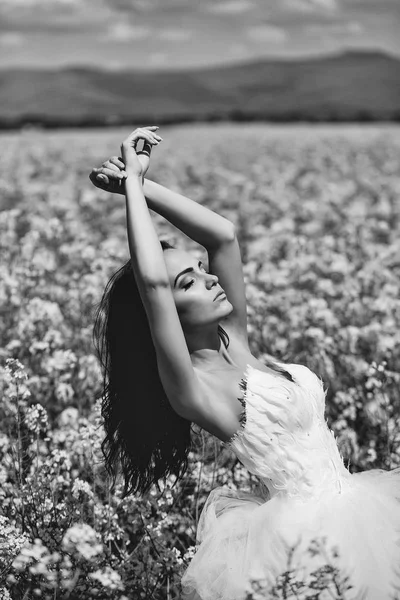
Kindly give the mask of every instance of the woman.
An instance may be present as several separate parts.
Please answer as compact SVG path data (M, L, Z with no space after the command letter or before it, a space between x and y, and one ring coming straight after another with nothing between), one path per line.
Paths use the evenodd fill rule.
M246 300L240 252L233 224L213 211L144 178L152 146L162 142L156 127L137 128L121 145L121 159L113 157L91 173L91 181L100 188L125 194L130 260L109 282L96 317L95 334L105 372L105 400L103 411L107 436L104 445L106 464L113 474L120 463L125 480L125 493L142 492L170 473L182 478L187 467L191 423L195 423L222 441L263 484L261 496L220 487L212 490L203 509L197 531L198 549L182 580L182 598L201 600L244 600L250 578L262 578L268 586L290 566L303 578L329 562L350 578L354 593L369 600L389 600L400 587L400 468L389 471L375 469L352 475L346 468L324 417L325 393L322 381L306 366L267 360L263 364L250 353L247 333ZM148 208L153 209L207 249L209 270L191 255L158 240ZM138 139L145 140L143 151L136 153ZM319 553L310 542L319 540Z

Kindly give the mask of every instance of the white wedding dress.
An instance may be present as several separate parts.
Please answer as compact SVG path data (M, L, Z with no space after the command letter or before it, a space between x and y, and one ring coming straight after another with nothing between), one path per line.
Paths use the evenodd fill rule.
M259 479L261 487L260 495L221 486L211 491L200 516L197 531L197 550L182 579L182 600L244 600L250 590L249 578L264 580L267 585L273 585L277 576L288 570L288 549L295 547L289 569L296 569L302 582L327 561L337 567L353 586L344 597L349 599L382 600L400 599L400 467L392 470L373 469L353 474L345 467L333 434L329 429L324 416L326 391L317 375L302 364L281 364L293 377L294 383L277 374L267 373L248 365L240 385L243 394L241 427L225 445L229 446L244 466ZM308 552L311 541L317 537L326 554ZM328 592L315 598L334 598L339 597Z

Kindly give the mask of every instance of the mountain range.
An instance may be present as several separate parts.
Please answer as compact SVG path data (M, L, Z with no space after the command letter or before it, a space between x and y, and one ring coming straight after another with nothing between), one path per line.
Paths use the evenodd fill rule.
M320 58L289 60L272 60L186 71L104 70L72 67L55 70L35 69L0 69L0 127L13 127L28 123L40 124L44 126L101 125L150 122L160 123L196 120L259 120L286 121L301 120L324 121L373 120L400 120L400 59L380 52L352 52Z

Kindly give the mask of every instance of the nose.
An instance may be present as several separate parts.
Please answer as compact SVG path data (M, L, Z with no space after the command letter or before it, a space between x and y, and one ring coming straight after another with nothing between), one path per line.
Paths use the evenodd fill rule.
M208 283L209 285L211 281L211 287L212 287L218 283L218 277L216 275L212 274L207 274L209 275L207 284Z

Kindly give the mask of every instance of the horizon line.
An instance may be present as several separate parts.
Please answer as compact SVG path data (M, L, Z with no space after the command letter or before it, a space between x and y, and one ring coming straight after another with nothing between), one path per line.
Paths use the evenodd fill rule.
M126 72L156 73L165 72L177 72L211 70L226 67L232 67L252 64L273 62L292 63L299 63L303 61L321 61L332 58L339 58L348 55L382 55L390 59L400 60L400 54L393 53L385 49L377 48L349 48L333 52L304 54L300 56L283 55L279 56L275 55L268 57L238 59L230 61L219 62L212 65L208 64L192 66L164 66L147 67L105 66L99 69L95 64L89 63L67 63L62 65L44 66L33 66L28 64L15 66L0 66L0 72L5 71L38 71L71 70L86 70L111 73Z

